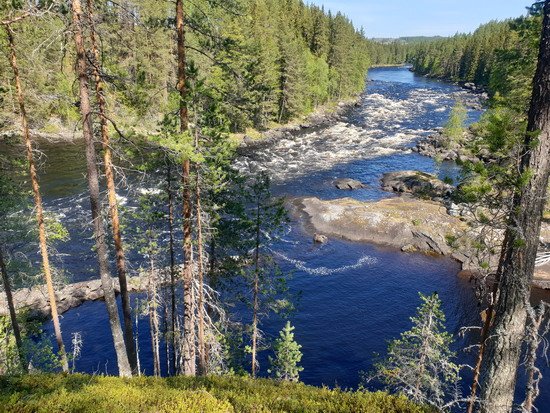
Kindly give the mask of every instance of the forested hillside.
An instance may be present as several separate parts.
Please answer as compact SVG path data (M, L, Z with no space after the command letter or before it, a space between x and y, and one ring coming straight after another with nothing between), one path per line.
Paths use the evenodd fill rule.
M271 122L282 122L309 112L316 106L346 98L363 90L366 70L372 64L401 63L404 56L396 56L391 49L368 41L360 30L356 29L347 17L339 13L333 15L316 6L297 0L234 0L225 2L221 8L215 2L200 0L185 6L189 27L187 56L194 78L204 80L205 86L215 91L214 98L220 102L220 115L225 117L233 131L241 131L250 126L263 129ZM155 128L160 115L174 109L176 100L175 82L174 15L172 8L163 2L136 0L119 3L98 2L96 26L102 46L101 56L107 82L107 98L121 127ZM78 100L75 89L74 56L68 31L70 15L61 11L42 15L39 26L32 19L23 21L14 28L23 82L28 93L28 106L32 127L46 132L55 132L61 127L73 128L78 118ZM12 109L15 101L8 61L2 58L0 66L2 108L0 127L11 129ZM6 50L5 32L0 37L2 49Z

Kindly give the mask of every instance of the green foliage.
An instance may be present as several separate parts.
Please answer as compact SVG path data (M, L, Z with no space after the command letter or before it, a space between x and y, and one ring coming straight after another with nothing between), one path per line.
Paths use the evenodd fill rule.
M443 129L443 136L446 138L445 141L447 147L450 147L456 144L459 144L462 140L465 128L465 124L467 117L467 111L463 103L458 100L453 107L449 118Z
M27 312L21 312L18 315L18 323L21 330L23 345L23 351L34 372L52 372L59 371L61 365L59 358L55 355L50 338L44 335L41 322L29 320ZM17 375L22 373L15 341L10 321L8 316L0 316L0 375Z
M286 325L279 333L279 338L275 341L274 346L275 358L269 357L271 368L268 372L273 374L274 377L279 380L299 382L299 373L304 369L297 364L301 361L302 356L301 347L294 339L294 335L293 331L295 328L287 321Z
M457 34L453 37L436 39L414 44L409 46L408 58L417 73L464 82L472 82L480 86L485 86L493 96L500 94L500 100L504 96L506 106L517 111L526 111L531 93L531 84L536 64L542 19L540 5L531 7L527 16L501 21L493 21L479 27L473 34Z
M354 28L350 19L340 14L333 15L318 6L305 4L299 0L239 0L220 3L206 0L185 3L187 27L187 62L196 67L219 104L219 111L228 120L231 132L242 132L248 127L264 129L274 122L285 122L309 113L317 106L362 92L369 64L404 63L405 53L402 45L377 43L367 40L363 32ZM124 3L124 13L117 3L101 2L96 3L97 30L101 35L102 68L106 84L105 93L110 115L123 130L133 128L143 134L153 130L162 114L174 112L179 98L175 87L174 8L152 0L131 0ZM75 83L73 47L67 47L66 36L61 35L69 19L61 4L54 12L37 18L31 17L14 25L20 68L32 127L51 131L51 125L60 125L72 130L78 121L78 92ZM15 103L7 59L0 59L0 98L3 102L0 114L0 127L11 128L14 115L11 109ZM13 13L13 5L7 5L0 14ZM0 47L5 48L5 37L0 31ZM184 147L186 138L173 136Z
M450 348L452 337L445 329L445 316L441 308L441 302L436 293L429 296L420 294L422 304L418 307L416 316L411 318L413 325L411 329L401 334L400 338L392 340L389 344L386 358L375 365L376 377L380 378L392 391L403 393L417 403L427 403L441 410L448 400L455 394L456 386L460 379L459 374L460 367L453 362L456 355Z
M260 379L254 380L234 376L197 378L179 377L166 378L138 377L130 379L73 374L68 376L60 375L30 375L19 377L0 377L0 404L6 412L51 412L66 411L119 413L148 412L169 413L222 412L257 413L261 412L332 413L345 412L368 413L430 413L431 409L416 405L402 396L392 396L382 392L373 393L362 391L355 392L308 386L302 384Z

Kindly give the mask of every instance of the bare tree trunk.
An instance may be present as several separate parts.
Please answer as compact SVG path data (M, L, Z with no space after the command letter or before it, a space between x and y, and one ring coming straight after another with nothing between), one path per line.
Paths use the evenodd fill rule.
M207 352L205 340L204 299L204 287L203 250L202 217L201 218L202 211L201 209L200 172L197 164L196 173L196 201L197 237L197 248L198 284L198 349L199 361L198 366L199 374L203 375L207 375ZM196 146L198 146L198 139L196 139Z
M160 378L160 349L158 313L158 307L157 286L155 276L155 271L154 262L151 258L150 263L149 292L148 306L149 312L150 331L153 359L153 375Z
M175 252L174 245L174 205L173 194L171 184L172 179L171 178L172 165L169 159L168 161L167 172L167 186L168 204L169 236L170 270L170 300L171 308L170 331L171 334L170 341L172 348L172 358L170 359L170 363L172 374L176 374L177 347L176 342L176 320L177 314L175 288L176 284Z
M257 363L258 326L259 320L258 321L259 305L259 260L260 238L261 231L260 230L260 202L258 198L257 202L256 232L255 259L255 267L253 285L253 310L252 333L252 366L251 371L253 379L256 377Z
M98 257L99 269L113 339L115 348L120 376L128 377L132 375L132 370L128 359L119 317L115 294L109 269L107 246L101 211L99 183L96 154L94 144L92 125L92 114L90 102L86 58L82 33L82 12L80 0L72 0L72 11L73 27L77 58L77 73L79 81L80 105L83 127L83 134L86 145L87 178L90 195L91 209L96 247Z
M133 372L137 372L137 357L134 342L131 304L128 291L127 282L125 256L120 226L112 159L112 154L110 144L110 139L106 114L106 103L104 95L104 86L100 71L100 56L96 40L94 20L93 0L88 0L87 5L88 16L90 31L90 36L93 58L92 70L95 82L96 95L98 103L101 129L102 143L104 154L104 167L108 193L109 211L111 219L112 230L116 254L116 263L119 282L123 313L124 338L129 361Z
M173 374L171 368L171 356L172 358L170 347L171 349L171 343L168 337L169 335L169 313L167 305L166 306L167 300L164 296L163 317L163 331L165 339L165 345L164 349L165 353L167 377Z
M42 201L36 168L34 161L33 148L29 130L23 91L18 68L16 51L15 47L14 34L10 26L5 25L10 49L10 63L13 71L20 112L22 131L25 144L28 164L34 198L39 237L40 252L42 259L42 265L47 288L53 324L63 371L68 372L69 368L61 331L54 288L49 259L47 244L47 238Z
M183 237L184 260L183 281L184 307L183 345L184 375L196 376L196 366L194 308L193 293L192 294L193 273L191 207L190 172L190 159L184 159L182 167L183 205ZM185 133L188 129L188 113L186 101L187 96L186 79L186 63L185 34L183 0L176 0L176 21L177 43L178 71L177 88L180 94L180 103L179 107L180 123L180 131Z
M16 343L21 369L25 372L29 371L23 347L20 327L17 319L15 307L12 294L11 284L4 259L2 249L0 245L0 271L7 300L12 328Z
M503 260L503 268L494 320L489 332L485 356L482 364L481 383L482 413L508 413L512 411L515 386L522 341L524 337L531 283L539 240L540 226L546 200L546 190L550 173L550 0L546 0L537 70L533 82L533 93L528 118L527 134L524 141L519 171L526 178L526 182L514 195L513 204L506 233L507 240Z

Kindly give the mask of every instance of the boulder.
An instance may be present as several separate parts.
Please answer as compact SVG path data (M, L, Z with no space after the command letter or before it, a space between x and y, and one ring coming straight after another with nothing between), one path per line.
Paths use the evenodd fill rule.
M345 179L338 179L334 181L334 185L339 189L341 190L360 189L365 188L365 185L359 181L353 179L347 178L343 178Z
M434 175L418 171L398 171L384 174L381 181L382 188L387 191L392 191L402 193L410 193L425 198L442 198L449 197L453 192L455 188L439 179Z
M327 243L328 241L328 237L324 235L315 233L314 236L314 243L323 244Z
M412 252L416 252L418 250L411 244L406 244L408 245L404 245L401 249L402 252L408 252L408 253Z

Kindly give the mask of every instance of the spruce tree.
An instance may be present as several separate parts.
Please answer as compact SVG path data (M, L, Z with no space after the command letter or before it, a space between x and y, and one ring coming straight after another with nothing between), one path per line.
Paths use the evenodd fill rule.
M303 371L303 367L299 366L302 356L301 348L302 346L295 341L293 332L295 327L291 326L290 321L287 321L286 325L279 333L279 338L275 341L274 346L275 358L269 357L271 368L268 372L272 374L276 379L280 380L298 382L300 372Z
M389 343L386 358L376 364L374 377L382 380L390 391L403 393L415 402L430 404L441 410L447 409L447 397L455 392L459 377L459 366L453 362L455 354L450 348L452 341L452 337L445 329L445 316L441 308L441 302L436 292L428 296L419 293L422 303L418 308L416 316L411 318L413 325L411 329L401 334L400 338L393 340Z

